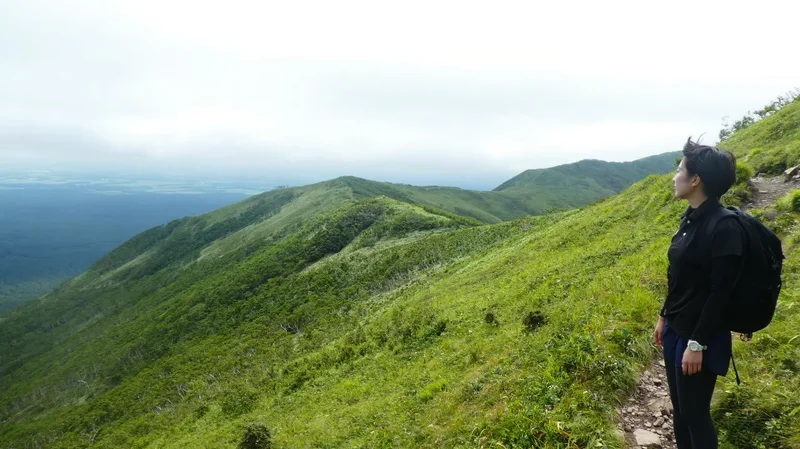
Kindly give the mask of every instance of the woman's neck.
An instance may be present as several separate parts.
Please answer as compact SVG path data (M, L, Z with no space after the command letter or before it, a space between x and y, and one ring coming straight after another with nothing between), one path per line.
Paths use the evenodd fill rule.
M704 195L698 195L691 197L687 198L688 201L690 206L694 209L696 209L701 205L707 200L708 200L708 197Z
M697 209L701 204L705 203L708 198L704 192L698 191L694 194L686 198L689 202L689 206L693 209Z

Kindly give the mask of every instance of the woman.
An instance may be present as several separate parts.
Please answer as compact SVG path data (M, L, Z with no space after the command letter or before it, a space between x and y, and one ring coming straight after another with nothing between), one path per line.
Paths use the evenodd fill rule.
M679 449L716 449L718 445L717 434L710 414L710 404L717 377L726 375L731 354L731 335L721 322L722 310L730 297L741 267L744 244L744 231L735 219L723 219L711 230L705 226L711 217L723 210L718 200L735 183L736 165L734 156L729 152L698 144L689 139L683 148L683 156L673 180L675 197L688 201L688 207L682 216L680 227L673 237L669 248L668 293L654 331L654 342L663 348L670 395L673 406L673 420L676 442Z

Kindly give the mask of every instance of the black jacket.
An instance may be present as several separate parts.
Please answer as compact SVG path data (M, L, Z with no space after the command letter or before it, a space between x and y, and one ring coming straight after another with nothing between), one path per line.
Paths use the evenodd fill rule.
M668 294L660 313L669 321L671 327L680 335L704 344L711 334L724 329L721 322L722 311L732 292L742 265L742 257L745 246L745 232L734 217L720 220L712 233L706 226L710 217L721 212L722 207L717 200L709 198L696 209L689 207L682 216L680 227L673 237L668 252L669 263L668 278Z

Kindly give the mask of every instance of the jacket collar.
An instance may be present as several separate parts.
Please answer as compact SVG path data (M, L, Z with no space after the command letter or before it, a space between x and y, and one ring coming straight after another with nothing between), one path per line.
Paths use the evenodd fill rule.
M716 198L707 198L701 205L696 208L689 206L681 217L682 220L687 219L696 221L707 215L709 211L713 210L721 206L719 202Z

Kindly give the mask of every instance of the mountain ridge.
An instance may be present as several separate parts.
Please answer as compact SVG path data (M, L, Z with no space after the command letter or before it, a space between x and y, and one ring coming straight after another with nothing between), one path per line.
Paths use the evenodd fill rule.
M566 178L575 176L588 169L595 171L600 171L602 176L593 176L600 184L601 188L618 191L631 183L626 180L640 178L653 173L659 173L665 165L669 165L676 159L681 157L680 152L667 152L642 158L628 162L610 162L597 159L586 159L570 164L564 164L543 169L533 169L527 170L508 180L497 187L492 191L502 191L525 186L541 177L554 174L562 175ZM618 179L607 179L608 175L616 175ZM625 173L626 177L621 177L621 171ZM587 177L584 172L583 177ZM566 184L562 182L560 186Z
M553 167L525 171L489 191L473 190L444 186L416 186L400 183L379 182L353 176L342 176L313 185L323 184L327 182L344 184L353 189L354 194L367 196L381 194L403 201L426 204L488 223L495 223L515 219L527 215L537 215L554 208L566 209L583 206L612 194L652 173L667 173L673 169L675 160L681 152L668 152L628 162L608 162L589 159ZM548 176L541 184L531 173Z
M249 234L244 240L251 240L257 236L268 238L283 229L279 223L258 225L254 217L264 218L271 213L279 214L286 225L336 206L344 199L355 200L382 195L411 204L421 204L478 220L485 223L497 223L529 215L537 215L551 210L579 207L613 193L646 175L648 170L630 170L648 159L626 163L609 163L604 166L613 168L602 171L589 166L585 161L539 170L550 174L554 168L561 171L553 174L559 181L538 185L533 181L522 187L501 192L473 190L444 186L413 186L408 184L380 182L352 176L344 176L304 186L282 188L260 193L242 201L204 215L202 227L216 227L217 234L202 233L206 243L225 233L237 232L249 225L261 228L260 232L252 233L244 232L239 235ZM22 301L14 276L8 279L0 279L0 312ZM144 231L145 236L137 235L122 243L121 248L113 248L111 252L115 258L134 244L141 244L144 237L158 238L158 232L171 232L158 225L154 230ZM294 200L299 200L296 205L289 205L290 214L279 207L272 211L264 210L280 196L291 198L281 205L287 205ZM660 165L647 165L654 172L665 172L671 169L671 158L659 155ZM52 288L62 282L44 281L29 271L16 276L29 276L28 284L33 285L40 281ZM241 214L237 219L239 224L226 223L227 229L218 224ZM88 265L97 261L98 255L85 262L87 266L80 266L81 271L87 269ZM203 245L197 238L197 232L192 232L192 244ZM603 178L618 179L613 187ZM342 198L332 198L333 192L337 192ZM220 242L212 252L224 245ZM39 293L47 291L40 287Z

